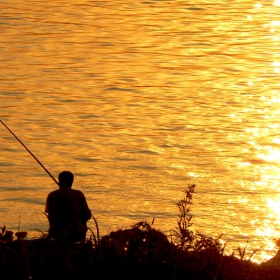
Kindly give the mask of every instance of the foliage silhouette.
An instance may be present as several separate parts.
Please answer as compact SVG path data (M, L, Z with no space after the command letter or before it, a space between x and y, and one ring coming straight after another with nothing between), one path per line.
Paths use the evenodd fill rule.
M216 238L209 237L199 232L195 233L190 229L192 224L191 207L195 185L189 185L183 198L177 204L179 211L177 225L173 232L171 238L146 221L141 221L133 225L128 229L120 229L100 238L98 225L96 220L96 233L91 230L92 236L83 243L56 242L46 233L41 232L41 237L34 239L19 238L14 240L12 231L7 231L5 226L0 229L0 263L1 279L15 279L52 280L61 279L80 280L103 279L148 279L177 280L181 279L196 280L214 280L258 279L269 280L280 279L280 269L267 263L267 265L258 265L250 261L251 256L245 261L246 246L244 249L239 248L240 258L235 257L234 254L227 256L223 255L225 246L221 241L221 235Z

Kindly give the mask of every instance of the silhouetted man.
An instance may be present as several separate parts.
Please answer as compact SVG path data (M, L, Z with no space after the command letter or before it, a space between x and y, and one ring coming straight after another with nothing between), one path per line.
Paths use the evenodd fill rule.
M68 171L64 171L59 174L58 180L60 188L50 193L47 198L46 202L45 211L48 215L50 226L49 232L50 236L57 240L63 240L67 241L76 242L84 240L86 236L87 228L86 222L91 218L91 212L87 204L86 199L84 195L81 191L77 190L71 189L74 179L74 175Z

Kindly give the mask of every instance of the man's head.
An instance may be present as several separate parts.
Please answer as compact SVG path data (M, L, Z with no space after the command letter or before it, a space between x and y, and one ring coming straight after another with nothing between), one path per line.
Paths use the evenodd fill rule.
M71 172L67 171L64 171L60 173L58 177L60 187L67 188L71 188L74 180L74 176Z

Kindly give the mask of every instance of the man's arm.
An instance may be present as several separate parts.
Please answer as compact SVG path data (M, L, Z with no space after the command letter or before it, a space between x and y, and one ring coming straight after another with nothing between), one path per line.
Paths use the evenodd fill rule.
M82 218L85 222L89 220L91 217L91 211L88 206L86 199L83 193L81 191L81 201L80 205L81 209Z
M47 213L49 213L49 207L50 209L49 204L49 194L46 200L45 209L46 214Z
M92 213L91 215L91 211L88 207L87 212L86 216L88 222L89 218L90 220Z

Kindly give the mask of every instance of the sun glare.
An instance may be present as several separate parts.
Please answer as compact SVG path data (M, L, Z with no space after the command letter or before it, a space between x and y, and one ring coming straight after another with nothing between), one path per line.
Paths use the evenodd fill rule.
M272 210L280 217L280 199L275 199L267 198L267 206Z
M259 158L260 158L268 162L272 162L279 163L280 161L280 151L278 149L270 148L268 150L268 154L259 154Z

